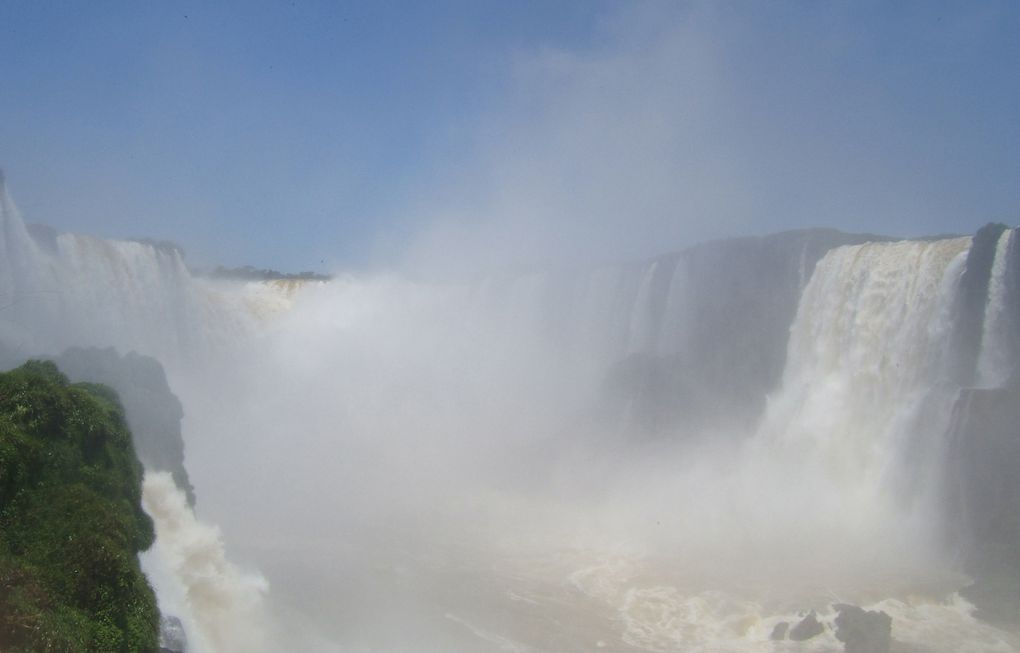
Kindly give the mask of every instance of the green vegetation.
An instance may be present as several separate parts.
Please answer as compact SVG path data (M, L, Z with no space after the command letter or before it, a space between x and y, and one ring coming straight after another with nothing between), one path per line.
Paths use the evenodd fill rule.
M144 652L157 650L159 616L155 596L140 568L137 553L149 547L154 539L152 522L141 508L141 466L137 459L117 396L105 386L69 383L52 362L31 361L17 369L0 375L0 650L9 653L34 651L87 652Z
M332 276L311 271L304 271L297 273L285 273L270 269L259 269L248 265L241 267L230 268L219 266L211 270L192 270L192 274L213 279L221 279L251 281L273 281L277 280L284 281L288 280L299 281L331 281Z

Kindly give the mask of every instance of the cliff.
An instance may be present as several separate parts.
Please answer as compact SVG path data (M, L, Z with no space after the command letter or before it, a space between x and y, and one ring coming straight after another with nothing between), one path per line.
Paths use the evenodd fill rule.
M1010 388L968 389L962 392L956 404L949 436L946 478L948 535L963 567L976 581L966 594L979 607L982 617L995 621L1007 621L1016 616L1008 606L1015 606L1020 599L1020 515L1016 512L1020 501L1020 379L1015 379Z
M104 386L70 383L51 362L30 361L18 369L0 375L0 650L10 653L33 651L106 652L156 651L159 619L155 596L140 568L137 554L153 543L153 525L141 506L141 464L137 459L117 396Z
M961 282L956 321L954 371L962 383L978 387L964 387L956 400L948 433L945 478L946 529L949 540L964 569L977 581L967 592L986 618L1008 620L1016 616L1012 608L1020 599L1020 481L1020 284L1020 248L1016 244L1015 231L993 223L978 231Z
M759 237L737 238L708 242L656 260L646 309L657 346L636 348L615 363L607 377L602 404L630 427L648 433L745 432L756 423L764 408L767 394L778 387L787 357L787 344L800 297L819 260L833 248L890 238L868 234L850 234L828 229L807 229Z
M120 396L137 455L148 470L170 472L177 486L184 490L191 505L195 502L194 492L184 465L184 444L181 431L181 423L184 413L180 402L170 389L163 367L157 359L132 352L122 356L112 348L70 348L53 360L71 381L99 383L110 387Z
M968 389L963 391L957 403L950 432L949 480L950 504L950 519L958 530L959 544L972 569L979 570L987 566L1007 565L1020 570L1020 516L1015 508L1020 504L1020 386L1000 389Z

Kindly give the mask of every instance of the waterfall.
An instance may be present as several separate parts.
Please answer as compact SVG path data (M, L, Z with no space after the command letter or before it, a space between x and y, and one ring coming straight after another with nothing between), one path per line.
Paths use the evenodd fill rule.
M269 644L263 600L268 587L262 576L244 572L228 560L219 530L198 520L188 505L185 495L175 484L169 472L146 473L143 485L143 506L155 523L156 539L153 548L142 554L142 564L157 593L162 614L175 616L181 620L188 638L188 653L228 653L234 651L256 652L274 650Z
M692 281L689 268L686 259L679 259L675 264L668 286L666 304L659 333L658 353L665 355L686 355L689 346L687 342L691 332L690 323L693 319L691 298L692 292L690 285Z
M1010 346L1011 328L1009 308L1007 283L1010 254L1014 239L1014 230L1006 229L1001 234L996 245L994 260L990 276L977 369L977 386L982 387L997 387L1003 385L1009 378L1012 372L1012 366Z
M578 336L574 344L579 350L580 355L589 357L593 361L597 361L597 368L603 370L626 353L631 325L632 312L637 286L641 284L638 276L631 268L619 266L597 268L587 273L579 305L577 325Z
M292 283L213 282L191 276L180 250L144 242L108 240L82 235L28 229L0 177L0 362L18 363L28 357L51 356L76 346L113 346L122 353L133 351L156 357L178 378L200 365L211 365L232 346L252 339L274 318L288 309L299 289ZM272 650L260 629L261 595L267 591L261 578L243 573L228 561L217 528L198 522L188 505L186 496L167 473L148 473L143 490L143 504L156 523L157 539L153 549L143 555L143 564L164 611L182 619L192 653ZM167 447L173 442L152 444Z
M15 348L30 339L34 327L42 326L43 322L37 319L39 302L47 300L46 294L54 292L47 282L48 271L42 263L42 255L29 234L18 210L8 193L3 176L0 171L0 338L6 347Z
M0 182L0 337L10 358L57 353L71 346L113 346L122 352L134 351L155 357L172 369L224 351L237 341L250 338L290 304L295 291L291 284L212 281L192 276L179 249L146 242L109 240L69 233L48 234L43 247L34 240L4 185Z
M960 443L947 436L953 406L976 361L978 386L1002 386L1014 371L1016 244L1012 231L987 231L980 258L975 237L885 243L823 230L715 242L639 263L484 277L478 284L433 284L390 277L340 279L309 292L292 284L211 281L191 275L178 249L69 234L43 239L25 225L5 190L0 193L0 293L0 343L19 354L55 353L70 345L112 345L161 358L185 408L189 461L201 508L234 537L249 536L244 554L274 579L273 610L266 581L228 561L221 532L198 519L168 475L149 471L143 501L156 526L156 545L142 559L164 611L182 619L193 653L272 650L281 625L269 620L298 610L336 640L374 650L415 650L448 636L536 650L586 650L588 633L657 650L710 650L724 638L735 651L762 650L775 622L812 607L832 622L831 599L837 594L896 614L899 641L923 651L959 650L923 630L942 617L961 620L957 641L999 641L972 619L938 545L938 521L946 516L944 465L954 451L967 452L955 473L975 490L956 501L1009 546L1015 545L1012 495L999 492L1014 474L1014 415L1008 390L972 390L958 406ZM995 437L972 437L980 410L990 411ZM559 617L585 635L574 641L561 633ZM582 578L581 594L563 593L564 579ZM591 566L591 559L619 554L621 564ZM829 631L816 650L839 650ZM406 629L408 641L380 636ZM433 650L479 650L468 644ZM977 512L1002 495L994 511Z
M953 296L970 241L969 237L931 241L909 241L848 246L832 250L820 261L803 294L792 329L781 390L770 398L768 411L759 435L778 446L801 449L800 455L820 456L834 473L846 477L848 481L875 483L910 440L910 431L931 392L947 381L946 350L951 340ZM928 437L939 437L938 427Z
M3 295L1 300L4 306L11 304L15 299L15 292L24 290L33 279L39 252L27 230L18 210L8 193L3 174L0 170L0 256L0 291Z
M629 323L627 353L638 353L647 352L654 341L658 324L654 314L653 303L654 299L653 285L660 262L654 261L645 268L634 300Z

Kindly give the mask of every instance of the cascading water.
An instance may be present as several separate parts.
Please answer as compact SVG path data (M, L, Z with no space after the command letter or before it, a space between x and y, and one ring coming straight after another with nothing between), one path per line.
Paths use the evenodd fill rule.
M630 304L620 297L625 295L627 287L627 271L618 267L607 267L594 270L586 277L582 297L579 323L581 331L579 341L584 351L588 352L603 365L619 353L618 325L624 312L620 311L620 304Z
M951 341L954 293L969 244L968 237L927 242L876 243L833 250L819 264L802 297L791 335L782 388L770 401L770 408L758 437L773 445L799 450L801 454L824 461L833 475L873 483L880 479L909 438L919 411L934 390L948 382L944 355ZM938 425L929 438L941 436Z
M218 529L197 520L184 495L167 472L146 473L143 488L143 507L153 519L156 531L156 541L152 549L141 556L143 568L157 591L161 611L180 618L188 635L188 653L215 653L221 651L247 651L252 653L271 650L263 597L268 588L264 579L257 575L243 572L229 561Z
M690 322L692 318L691 311L690 290L689 286L692 282L688 266L684 260L676 261L669 283L667 298L662 323L659 329L659 343L656 351L663 355L686 355L688 347L686 340L691 331Z
M46 233L44 244L36 243L0 178L0 306L8 306L0 317L0 334L10 357L57 353L71 346L114 346L124 352L133 350L156 357L172 369L224 351L235 341L248 339L258 332L261 323L288 305L294 289L276 284L249 284L211 281L192 277L179 249L146 242L104 240L86 235Z
M288 307L295 289L271 284L213 284L191 277L179 250L142 242L105 240L88 236L41 231L44 242L37 242L10 198L0 172L0 357L12 365L29 356L51 355L76 345L109 346L156 355L178 374L197 358L222 352L233 338L251 338L260 322ZM227 560L217 530L197 521L182 491L166 473L149 474L143 489L143 502L157 524L157 545L144 556L144 566L157 590L161 609L182 620L189 638L189 651L200 653L239 650L273 650L260 623L259 596L266 591L262 579L244 575Z
M657 325L652 307L653 297L653 285L660 261L653 261L643 272L641 281L634 301L629 323L627 352L632 353L649 351L655 340Z
M1009 312L1007 278L1011 249L1014 245L1014 230L1006 229L1000 236L997 242L994 261L989 282L988 297L984 317L982 338L977 370L977 386L982 387L999 387L1009 380L1011 374L1010 329L1015 327L1011 322Z
M862 238L817 231L716 243L640 264L487 279L473 287L348 278L301 290L264 284L214 284L191 277L178 252L62 234L46 247L33 240L5 193L0 288L20 303L0 315L0 337L8 351L53 352L71 344L114 345L162 356L184 405L188 460L204 517L222 525L224 535L198 521L167 475L150 473L145 482L145 505L155 519L159 539L145 561L164 608L182 618L195 651L276 650L279 615L306 614L290 646L306 650L521 651L840 651L831 603L845 600L891 614L896 645L916 653L1017 650L1016 634L980 622L956 591L967 580L948 568L938 539L944 435L957 391L951 365L956 300L970 238L861 244ZM1013 325L1009 294L1011 230L998 238L984 309L978 375L981 385L1002 384L1012 368L1000 365ZM680 408L658 422L658 439L614 432L589 414L609 387L634 414ZM824 632L806 644L768 639L778 623L797 621L805 609L816 610ZM224 541L263 571L275 590L225 560ZM230 342L231 357L206 357ZM627 383L605 382L619 372Z
M645 493L670 503L670 519L679 521L678 538L665 548L678 560L665 567L647 556L618 556L581 569L572 576L581 591L618 609L626 643L651 651L723 651L802 650L793 644L769 643L773 626L781 621L795 623L803 617L789 607L814 608L823 622L833 623L832 603L852 601L893 615L895 640L922 651L1014 651L1016 638L973 619L974 607L951 591L966 581L947 573L938 540L937 506L944 437L958 389L952 385L947 349L952 345L955 297L971 239L962 238L923 242L876 243L835 249L821 260L804 292L791 332L786 369L756 435L737 452L697 453L699 462ZM809 650L838 651L843 647L827 627ZM636 530L647 515L643 516L627 524Z

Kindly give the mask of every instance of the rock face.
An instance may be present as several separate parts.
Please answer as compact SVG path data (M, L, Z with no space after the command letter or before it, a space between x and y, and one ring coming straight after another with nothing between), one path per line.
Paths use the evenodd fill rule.
M148 469L170 472L176 483L187 495L190 504L195 504L194 492L184 465L184 446L181 430L181 423L184 413L180 402L170 389L163 368L156 359L134 353L121 356L113 348L70 348L54 359L60 369L73 381L84 381L106 384L117 392L124 407L138 457Z
M770 635L770 640L777 641L785 639L790 624L786 622L779 622L774 627Z
M105 651L124 653L156 650L159 619L155 596L141 570L137 554L153 543L153 524L141 507L141 469L116 395L108 388L91 384L70 384L52 362L30 361L22 367L0 375L0 649L7 653L38 651L92 652Z
M957 321L958 358L954 361L962 382L979 385L962 389L955 404L947 439L948 447L945 470L945 511L947 536L967 572L977 581L966 593L978 605L983 617L1012 619L1015 615L997 614L1020 598L1020 466L1020 238L1000 225L989 225L978 232L961 281L962 292Z
M819 635L824 632L824 628L817 618L815 613L812 610L806 617L791 628L789 632L789 639L793 641L805 641Z
M949 472L950 516L958 543L974 567L991 562L1003 563L1020 568L1020 516L1016 508L1020 503L1020 388L1014 387L1000 389L969 389L962 392L955 411L950 436Z
M838 640L845 643L845 653L889 653L891 642L891 628L892 620L890 616L880 611L867 611L857 606L842 604L832 606L837 610L838 614L834 621L836 627L835 635Z

